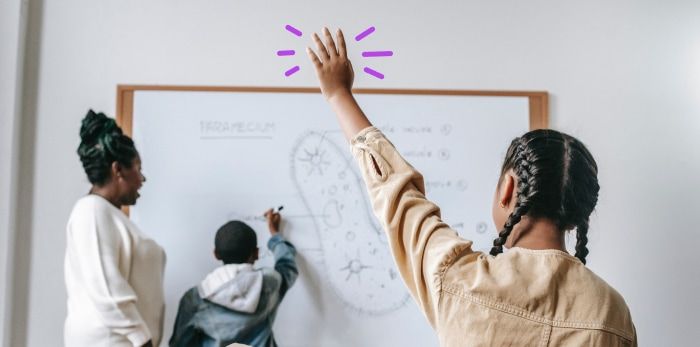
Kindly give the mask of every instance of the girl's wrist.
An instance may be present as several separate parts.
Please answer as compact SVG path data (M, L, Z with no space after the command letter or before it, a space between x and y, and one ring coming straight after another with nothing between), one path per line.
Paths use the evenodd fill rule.
M351 90L347 89L341 89L328 96L328 102L332 104L335 103L339 103L347 100L348 99L352 99L353 97Z

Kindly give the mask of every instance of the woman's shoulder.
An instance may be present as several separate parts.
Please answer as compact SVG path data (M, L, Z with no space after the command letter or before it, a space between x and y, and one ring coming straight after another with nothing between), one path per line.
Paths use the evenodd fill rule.
M108 211L119 210L112 205L109 201L102 197L98 195L94 194L87 194L76 201L73 209L84 209L101 210Z
M73 208L70 216L70 220L81 219L86 219L84 218L92 219L109 216L114 216L120 214L122 211L115 207L108 201L102 197L93 194L89 194L76 201Z

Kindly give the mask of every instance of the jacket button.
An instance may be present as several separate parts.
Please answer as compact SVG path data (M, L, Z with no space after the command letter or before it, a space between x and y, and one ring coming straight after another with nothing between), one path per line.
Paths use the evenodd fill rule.
M358 136L356 139L357 142L361 142L364 143L366 139L365 136Z

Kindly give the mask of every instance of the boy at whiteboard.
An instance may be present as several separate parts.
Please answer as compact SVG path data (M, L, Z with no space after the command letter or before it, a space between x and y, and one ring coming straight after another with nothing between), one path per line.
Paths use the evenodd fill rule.
M282 238L279 230L281 215L269 209L265 214L271 236L267 246L274 255L275 263L274 268L253 269L253 264L258 258L257 238L255 232L246 224L240 221L232 221L225 224L218 230L215 239L215 257L224 264L211 272L200 284L186 292L180 301L173 333L169 343L171 347L216 346L226 346L233 343L242 343L255 347L277 347L272 331L272 326L280 303L286 293L296 280L298 273L295 257L296 251L293 245Z

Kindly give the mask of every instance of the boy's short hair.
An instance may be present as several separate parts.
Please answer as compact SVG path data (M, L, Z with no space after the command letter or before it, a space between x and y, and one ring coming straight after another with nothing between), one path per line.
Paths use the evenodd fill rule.
M215 250L220 259L226 264L233 264L246 263L257 248L257 236L252 228L242 221L235 220L230 221L219 228L216 234L215 241Z

